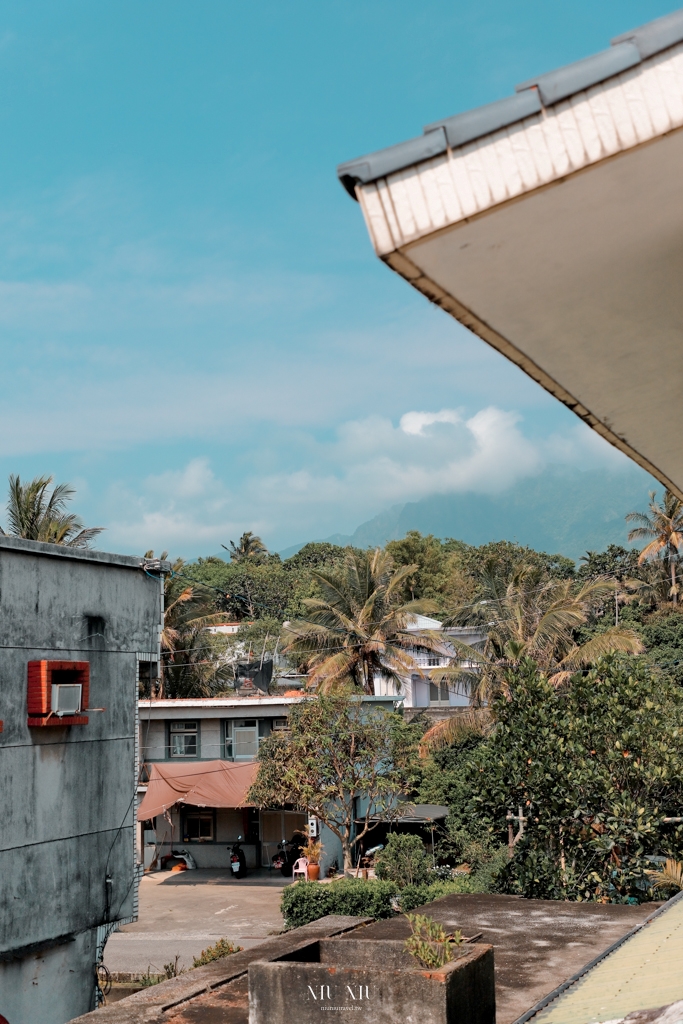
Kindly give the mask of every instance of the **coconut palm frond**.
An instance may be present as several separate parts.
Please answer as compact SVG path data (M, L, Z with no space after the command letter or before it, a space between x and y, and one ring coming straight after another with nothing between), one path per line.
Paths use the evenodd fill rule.
M284 651L295 655L310 674L309 683L322 688L328 683L337 685L340 670L352 676L356 685L369 694L373 693L375 678L382 677L402 685L404 676L419 670L410 649L416 646L448 656L449 652L441 637L428 630L417 631L409 628L418 614L434 610L433 602L424 600L404 602L402 598L406 580L419 566L409 565L396 569L389 553L380 549L362 553L347 549L342 567L336 572L315 570L312 574L321 596L304 600L304 615L286 626ZM344 652L344 660L334 656Z
M86 528L78 516L65 510L75 491L69 484L57 484L49 493L49 488L53 480L52 476L37 477L23 484L19 476L14 474L9 476L9 487L7 507L8 534L32 540L79 548L87 548L93 540L104 528Z
M420 755L423 759L435 751L456 742L460 742L474 735L486 735L492 727L492 720L489 710L484 708L469 708L460 713L449 717L437 723L427 730L420 741L419 750Z
M570 670L595 664L602 657L608 654L619 652L635 655L641 654L646 649L640 637L632 630L619 627L612 627L611 629L590 639L585 643L572 649L566 657L560 663L562 667Z
M553 673L548 677L548 681L555 689L559 689L567 684L570 680L573 674L573 671L562 670Z
M683 862L672 859L667 859L663 868L648 872L655 889L683 889Z

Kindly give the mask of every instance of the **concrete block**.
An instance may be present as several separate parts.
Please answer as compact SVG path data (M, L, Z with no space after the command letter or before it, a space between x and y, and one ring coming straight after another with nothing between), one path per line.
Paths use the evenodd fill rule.
M297 952L297 960L273 962L255 961L249 965L249 1024L288 1024L294 1018L298 1024L320 1024L321 1012L340 1013L359 1024L472 1024L495 1024L495 997L492 947L487 945L465 945L458 957L439 970L421 969L413 959L411 966L403 966L402 951L396 941L344 940L325 948L326 942L313 943ZM336 956L340 957L334 965L326 958Z

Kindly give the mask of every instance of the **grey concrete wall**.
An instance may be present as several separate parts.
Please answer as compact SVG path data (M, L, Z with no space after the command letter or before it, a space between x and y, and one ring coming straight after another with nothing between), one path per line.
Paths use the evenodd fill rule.
M140 723L140 761L151 760L164 760L166 756L166 725L164 721L148 720Z
M141 571L139 559L69 549L0 537L0 612L3 628L0 656L0 717L5 725L0 737L0 760L3 782L3 827L0 833L0 951L21 956L23 948L38 943L46 946L62 935L76 938L41 959L0 962L0 1012L10 1021L66 1021L88 1006L76 1000L92 997L93 929L105 922L126 919L134 914L134 844L137 671L136 653L156 652L161 611L161 584ZM89 712L87 726L27 727L27 663L41 659L90 662L90 708L106 708L105 712ZM55 963L62 963L69 982L63 1000L58 985L43 1013L17 1011L26 970L50 973ZM88 616L104 619L104 636L88 637ZM25 998L34 1001L46 986L32 981ZM87 994L84 987L84 970L88 975Z
M73 941L53 948L36 955L25 957L2 965L0 976L0 1011L10 1024L61 1024L94 1008L95 981L93 967L97 954L97 930L77 934Z

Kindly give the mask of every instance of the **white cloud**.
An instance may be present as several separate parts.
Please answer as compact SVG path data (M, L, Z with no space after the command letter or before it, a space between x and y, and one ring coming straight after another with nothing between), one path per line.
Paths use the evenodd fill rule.
M297 453L300 465L288 472L254 472L229 485L222 481L206 457L191 459L184 468L147 477L136 496L118 488L110 493L110 506L117 510L108 528L108 538L119 545L135 543L140 550L148 547L210 552L248 528L260 534L272 545L280 547L309 536L321 536L339 531L348 532L386 507L440 493L498 493L558 462L591 469L600 464L612 470L629 463L620 454L616 462L608 445L594 443L588 428L579 424L566 435L533 441L523 434L519 414L490 406L465 419L453 409L430 413L409 411L400 418L398 427L387 418L375 415L343 423L332 440L321 442L306 434Z
M454 410L444 409L438 412L419 412L413 411L405 413L400 420L400 427L406 434L423 435L425 427L438 423L445 423L456 424L461 422L461 416Z

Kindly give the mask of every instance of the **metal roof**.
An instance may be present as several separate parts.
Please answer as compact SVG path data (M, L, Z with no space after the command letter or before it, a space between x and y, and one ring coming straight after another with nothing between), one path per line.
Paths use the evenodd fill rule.
M516 1024L589 1024L621 1021L628 1013L665 1006L683 998L683 891L657 911L642 925L638 927L610 953L560 991L549 1001L519 1018Z
M422 135L388 148L343 163L336 169L341 183L354 199L356 183L367 183L393 173L515 123L632 67L649 57L673 46L683 40L683 8L613 39L609 49L553 71L539 75L518 85L514 96L435 122L425 127Z

